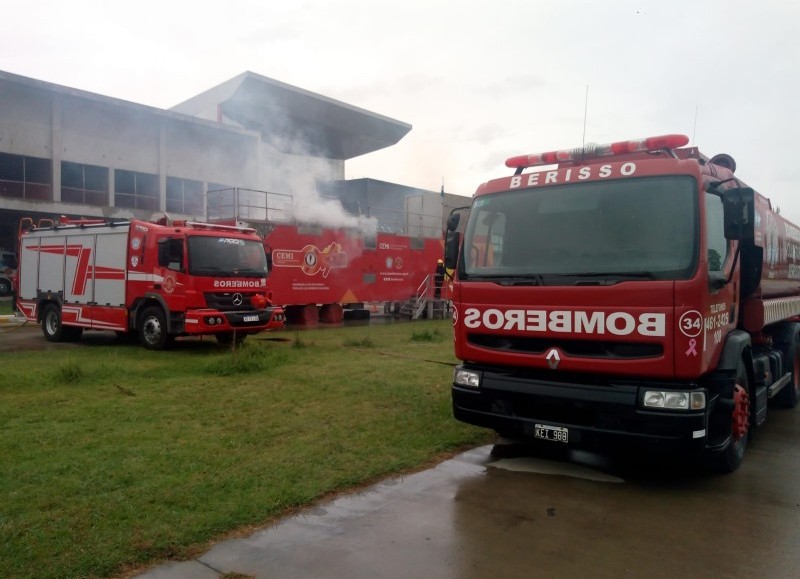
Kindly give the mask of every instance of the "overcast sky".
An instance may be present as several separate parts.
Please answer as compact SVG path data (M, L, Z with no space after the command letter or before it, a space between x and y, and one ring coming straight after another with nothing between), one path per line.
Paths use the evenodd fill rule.
M243 0L219 1L1 0L0 70L165 109L247 70L411 124L414 129L396 146L346 162L346 178L368 177L436 191L443 182L448 192L469 196L483 180L510 174L503 162L509 156L577 146L584 140L597 143L668 133L685 133L709 156L724 151L737 159L737 175L774 201L786 217L800 224L800 117L796 109L800 96L800 3L796 0L637 0L461 0Z

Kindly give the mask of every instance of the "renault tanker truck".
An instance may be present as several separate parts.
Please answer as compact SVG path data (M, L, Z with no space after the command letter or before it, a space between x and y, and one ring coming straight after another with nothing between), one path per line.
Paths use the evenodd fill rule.
M505 437L537 439L556 446L612 451L623 448L695 457L716 471L732 472L741 464L749 437L775 407L794 407L800 399L800 228L783 218L767 199L735 176L736 162L727 154L706 157L683 135L668 135L513 157L505 161L514 174L485 182L475 192L465 227L455 213L447 224L446 265L455 269L453 287L455 353L462 362L454 371L452 402L456 419L495 430Z

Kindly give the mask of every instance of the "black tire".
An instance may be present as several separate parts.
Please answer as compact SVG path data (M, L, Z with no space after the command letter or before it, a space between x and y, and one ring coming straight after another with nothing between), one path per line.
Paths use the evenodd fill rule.
M166 348L172 341L167 331L166 317L161 307L157 306L151 306L144 309L140 316L137 331L140 343L144 347L151 350L161 350Z
M783 387L775 397L776 405L785 408L795 408L800 400L800 344L796 344L793 349L792 372L792 378L789 384Z
M734 388L734 406L732 411L729 443L724 450L712 453L709 457L708 465L713 471L721 473L731 473L738 469L743 460L750 432L751 423L750 418L750 395L749 382L744 363L740 360L736 374L736 382Z
M8 279L2 278L0 281L0 297L11 296L12 292L12 287L11 283Z
M43 310L41 319L42 329L45 339L51 342L61 342L65 339L60 307L52 303L45 306Z

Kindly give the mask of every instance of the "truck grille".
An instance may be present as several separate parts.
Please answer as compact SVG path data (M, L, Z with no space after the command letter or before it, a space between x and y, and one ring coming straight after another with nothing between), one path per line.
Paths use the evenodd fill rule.
M253 294L249 294L240 292L221 292L219 293L205 293L204 296L208 307L214 309L221 311L248 311L257 309L252 305L251 298ZM237 306L237 302L240 297L242 303Z
M534 354L543 354L554 346L570 356L577 357L626 359L639 358L651 358L663 356L663 348L662 344L579 340L500 336L470 333L467 337L468 342L474 346L507 352Z

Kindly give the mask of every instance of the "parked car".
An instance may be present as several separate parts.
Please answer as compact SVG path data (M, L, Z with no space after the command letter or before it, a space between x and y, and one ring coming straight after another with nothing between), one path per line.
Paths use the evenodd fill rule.
M10 296L12 292L12 278L16 272L18 265L16 254L10 250L0 249L0 297Z

